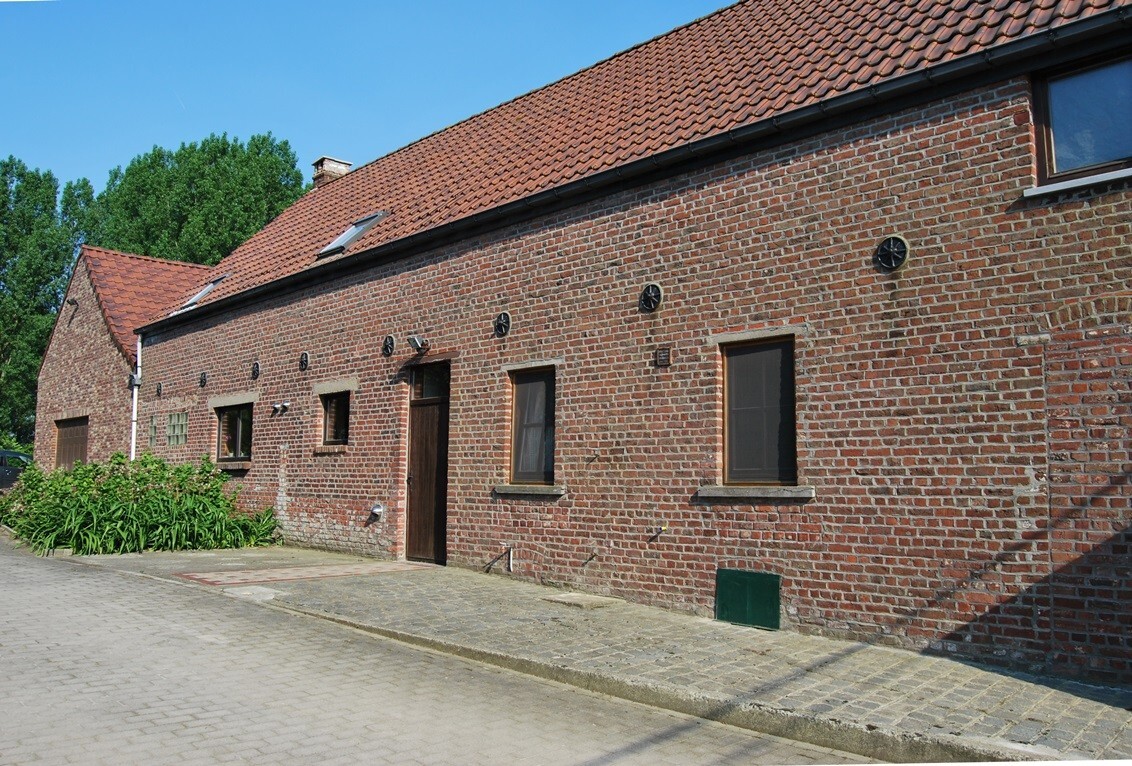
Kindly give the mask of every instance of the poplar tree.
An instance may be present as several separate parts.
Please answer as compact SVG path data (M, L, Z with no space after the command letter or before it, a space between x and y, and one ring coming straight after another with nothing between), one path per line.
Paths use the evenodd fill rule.
M10 156L0 161L0 444L10 447L30 444L34 437L35 394L38 371L65 288L80 235L77 222L85 203L90 201L89 186L67 184L60 204L58 183L52 172L29 169L20 159Z

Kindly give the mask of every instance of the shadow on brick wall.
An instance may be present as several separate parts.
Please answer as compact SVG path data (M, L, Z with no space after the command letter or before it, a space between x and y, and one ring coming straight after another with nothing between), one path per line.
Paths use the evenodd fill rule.
M1127 472L1109 477L1109 481L1091 494L1064 498L1070 502L1054 506L1068 509L1030 540L1009 545L996 558L1002 564L1038 556L1048 557L1052 573L1005 598L1013 590L1005 586L997 592L998 602L933 645L931 652L1015 670L1066 677L1094 683L1117 684L1132 688L1132 526L1128 525L1132 506L1132 482ZM1068 496L1067 487L1051 487L1051 494Z

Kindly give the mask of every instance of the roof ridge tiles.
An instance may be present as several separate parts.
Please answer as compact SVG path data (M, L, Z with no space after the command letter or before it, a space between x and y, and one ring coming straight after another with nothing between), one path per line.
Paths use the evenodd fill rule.
M198 264L190 262L145 255L86 244L85 243L80 246L80 255L84 252L88 252L95 251L103 253L155 263L169 265L175 267L186 267L194 269L210 270L215 267L204 264Z

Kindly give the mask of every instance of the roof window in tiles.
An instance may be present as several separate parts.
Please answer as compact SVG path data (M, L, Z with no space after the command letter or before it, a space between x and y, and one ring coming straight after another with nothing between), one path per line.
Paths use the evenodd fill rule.
M388 211L382 210L357 220L345 231L318 253L319 257L323 257L341 252L349 245L360 237L379 221L388 216Z
M178 313L192 309L211 292L222 281L230 274L223 274L210 282L183 304L179 310L173 313Z

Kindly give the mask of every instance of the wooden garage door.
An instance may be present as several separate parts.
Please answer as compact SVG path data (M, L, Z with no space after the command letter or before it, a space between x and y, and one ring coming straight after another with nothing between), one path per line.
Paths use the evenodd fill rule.
M57 433L56 467L71 468L77 462L84 465L87 461L88 427L88 417L56 421Z

